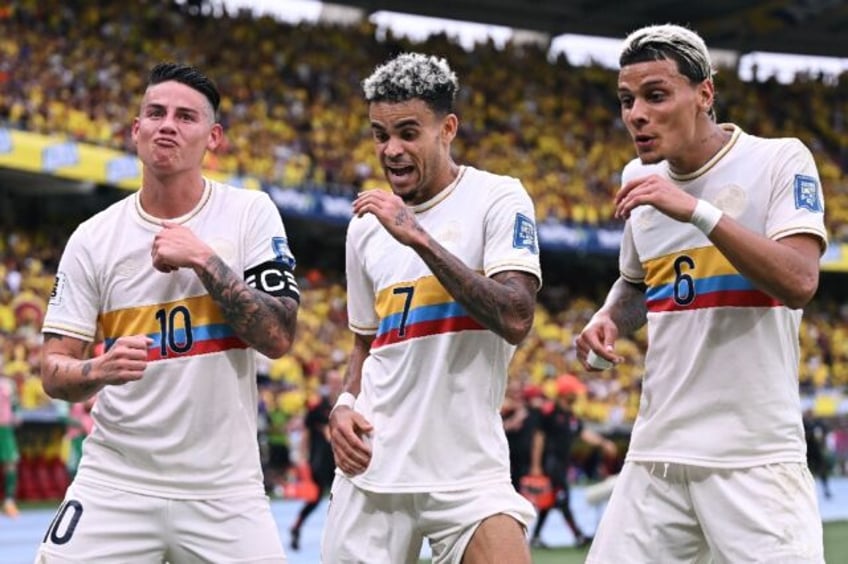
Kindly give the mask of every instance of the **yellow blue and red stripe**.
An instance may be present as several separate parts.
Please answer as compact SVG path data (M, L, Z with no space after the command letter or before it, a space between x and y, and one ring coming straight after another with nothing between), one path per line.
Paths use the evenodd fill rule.
M204 295L166 303L116 310L100 315L100 321L107 351L119 337L144 334L151 338L153 342L148 349L147 361L154 361L222 352L229 350L247 348L247 344L242 341L225 321L220 309L210 296Z
M455 301L434 276L428 276L409 282L390 286L379 291L376 298L375 307L380 320L372 349L416 338L470 330L484 330L483 326L468 315L464 307Z
M647 274L645 281L647 287L646 298L648 312L666 312L721 307L742 307L763 308L778 307L782 305L779 301L760 290L756 289L750 281L739 273L715 247L709 246L668 255L647 261L643 265Z

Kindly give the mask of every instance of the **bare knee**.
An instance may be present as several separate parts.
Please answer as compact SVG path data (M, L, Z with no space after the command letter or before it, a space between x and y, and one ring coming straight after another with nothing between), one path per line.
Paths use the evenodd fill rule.
M531 560L523 526L511 516L504 514L497 514L487 518L482 521L473 535L463 555L462 564L498 564L506 562L517 564L530 564Z

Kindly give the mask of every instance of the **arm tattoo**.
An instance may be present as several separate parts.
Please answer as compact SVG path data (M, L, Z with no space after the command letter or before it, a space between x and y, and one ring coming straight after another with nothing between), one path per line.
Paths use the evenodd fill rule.
M612 286L604 307L609 309L609 315L618 328L621 336L632 334L647 322L647 310L644 292L644 288L620 278Z
M272 352L269 356L280 356L272 353L280 348L282 342L287 349L294 336L298 306L296 302L289 298L278 299L263 292L249 287L238 275L217 256L212 256L206 264L198 272L199 277L211 296L220 307L227 322L241 339L262 353Z
M92 369L92 361L85 361L80 365L77 360L71 357L60 357L56 359L55 355L51 360L45 359L45 364L52 364L53 368L49 375L49 379L52 385L50 395L71 402L83 401L101 389L102 384L88 379ZM45 334L45 341L52 340L63 340L64 336L53 334ZM78 367L84 380L80 381L74 378L74 372ZM43 369L48 370L47 365Z
M471 269L429 236L426 250L420 250L419 254L444 287L466 310L475 320L515 345L524 338L532 325L535 309L535 294L539 283L532 274L515 271L509 271L496 274L493 280Z

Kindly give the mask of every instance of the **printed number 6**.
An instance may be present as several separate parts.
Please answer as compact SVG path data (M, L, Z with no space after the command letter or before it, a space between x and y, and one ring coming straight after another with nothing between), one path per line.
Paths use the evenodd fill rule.
M681 272L684 265L690 270L694 269L695 263L691 257L684 255L677 258L674 263L675 279L673 291L674 291L674 301L679 305L685 306L690 304L694 301L696 296L694 280L691 275Z

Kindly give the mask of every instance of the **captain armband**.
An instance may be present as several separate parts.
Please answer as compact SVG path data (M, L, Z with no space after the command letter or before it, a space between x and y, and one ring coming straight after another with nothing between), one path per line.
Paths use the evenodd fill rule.
M292 270L287 264L274 261L269 261L245 270L245 281L247 285L275 297L288 297L300 303L300 292L296 278Z

